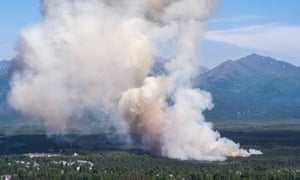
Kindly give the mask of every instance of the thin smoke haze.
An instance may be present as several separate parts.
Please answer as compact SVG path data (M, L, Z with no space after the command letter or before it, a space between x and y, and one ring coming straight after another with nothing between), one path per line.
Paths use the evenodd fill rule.
M215 9L216 2L212 0L113 0L43 0L41 3L43 18L42 22L26 29L22 30L18 48L18 54L17 58L22 68L15 72L14 77L11 83L12 89L10 93L9 101L12 107L26 115L39 118L44 122L49 134L68 133L74 121L84 118L85 112L91 110L107 116L106 121L114 126L117 132L128 133L133 132L141 135L144 146L155 153L167 157L179 159L208 160L224 160L229 156L247 156L262 153L253 149L247 150L241 149L239 145L226 138L222 138L218 132L214 131L211 123L206 122L202 112L213 107L211 93L192 88L190 79L197 75L200 63L197 57L197 45L205 30L205 21ZM166 75L156 76L149 76L152 66L156 61L155 57L163 57L159 49L163 44L173 47L174 58L165 61ZM85 129L91 124L83 124Z

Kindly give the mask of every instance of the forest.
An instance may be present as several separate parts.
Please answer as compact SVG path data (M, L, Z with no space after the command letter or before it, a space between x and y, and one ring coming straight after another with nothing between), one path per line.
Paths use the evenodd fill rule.
M119 142L112 143L107 140L107 136L102 134L81 136L77 135L70 135L62 137L53 137L49 138L37 131L34 133L26 134L26 130L18 132L14 135L8 136L0 136L1 149L0 164L0 179L83 179L184 179L294 179L300 179L300 136L299 125L296 120L290 122L282 123L280 127L276 122L262 123L258 126L259 122L245 123L242 129L239 124L230 125L230 128L224 125L229 123L216 123L216 127L220 130L221 134L240 143L243 148L256 148L262 151L264 155L258 155L245 158L230 158L225 161L215 162L191 161L188 160L184 161L160 157L143 150L139 144L129 147L125 147ZM294 126L288 130L287 126ZM257 129L251 128L252 124ZM267 128L270 124L273 128ZM27 154L29 153L41 153L39 154Z

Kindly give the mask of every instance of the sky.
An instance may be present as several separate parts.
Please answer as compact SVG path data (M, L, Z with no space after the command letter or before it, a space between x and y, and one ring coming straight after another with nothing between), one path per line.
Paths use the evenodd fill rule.
M199 54L204 65L211 68L217 65L222 61L230 59L235 60L253 53L261 54L261 55L273 57L277 59L287 61L292 64L299 66L300 64L300 10L300 0L220 0L216 12L208 22L208 31L205 37L205 41L201 43Z
M235 60L253 53L260 54L266 56L270 56L280 60L283 60L295 65L300 66L300 13L299 9L300 5L300 0L220 0L215 13L208 21L207 30L203 41L199 42L199 58L205 67L212 68L226 60L230 59ZM38 23L41 19L39 4L40 0L1 0L0 5L0 59L12 59L15 55L15 45L18 39L19 33L22 28L27 27L33 24Z

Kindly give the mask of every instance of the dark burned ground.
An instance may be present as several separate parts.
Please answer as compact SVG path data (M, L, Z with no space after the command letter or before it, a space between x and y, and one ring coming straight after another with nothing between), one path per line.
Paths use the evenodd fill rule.
M66 135L60 135L48 137L46 135L38 133L38 134L13 135L7 136L0 134L0 154L4 155L11 154L20 154L34 152L53 152L78 151L116 151L120 150L131 151L141 151L140 139L137 135L132 135L134 144L130 145L124 145L119 137L123 135L106 134L84 135L78 135L74 134ZM250 130L252 131L229 130L220 130L221 135L241 144L244 148L254 148L263 149L271 152L278 149L284 148L296 149L300 148L300 131L274 130L263 131L259 130L258 131ZM300 152L296 155L300 155Z
M0 175L7 174L13 174L15 179L124 179L231 179L300 179L300 133L297 129L289 130L282 128L278 129L264 128L237 129L227 128L219 128L222 135L240 143L243 148L255 148L263 151L264 155L253 156L246 158L230 158L223 162L212 162L182 161L163 158L152 155L142 150L139 142L130 147L123 145L116 136L109 134L85 135L81 136L77 135L56 136L48 137L39 133L33 134L5 136L0 136ZM67 167L60 165L53 164L53 162L60 162L61 160L69 162L76 162L76 160L84 160L93 162L95 167L91 170L83 165L75 164ZM63 156L48 158L31 158L22 156L23 153L33 153L40 152L61 153ZM23 165L15 163L21 160L32 163L36 162L40 165L38 170L32 166L28 168ZM77 158L71 155L76 151L80 154ZM135 140L138 142L139 138L135 136ZM75 168L82 166L79 171Z
M123 141L117 135L111 134L81 135L74 134L64 135L59 135L47 137L46 135L42 134L35 134L31 135L26 133L26 135L22 135L0 136L0 147L1 145L0 154L3 155L15 154L34 153L64 153L69 152L92 151L126 151L139 153L143 153L143 151L140 147L138 137L133 135L135 141L135 145L127 145L121 142Z

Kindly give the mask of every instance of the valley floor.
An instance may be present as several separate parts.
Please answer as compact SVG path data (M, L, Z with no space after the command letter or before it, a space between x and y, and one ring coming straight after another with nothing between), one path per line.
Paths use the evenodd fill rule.
M243 148L255 148L263 151L263 155L252 156L248 158L230 158L223 162L205 162L172 160L155 156L141 150L139 146L132 148L121 147L118 143L112 144L107 142L104 135L91 135L83 137L72 135L66 137L62 140L57 137L48 138L41 134L28 133L13 135L9 137L4 136L0 136L0 180L7 178L16 179L181 179L228 179L232 180L237 179L300 179L300 136L299 125L296 121L283 123L280 127L277 121L270 122L265 124L252 121L254 122L247 122L243 125L232 122L234 125L228 127L227 123L216 123L216 128L219 129L222 135L240 143ZM50 154L23 154L29 152L50 152ZM91 146L85 146L88 144L94 144ZM291 126L294 128L287 128Z

